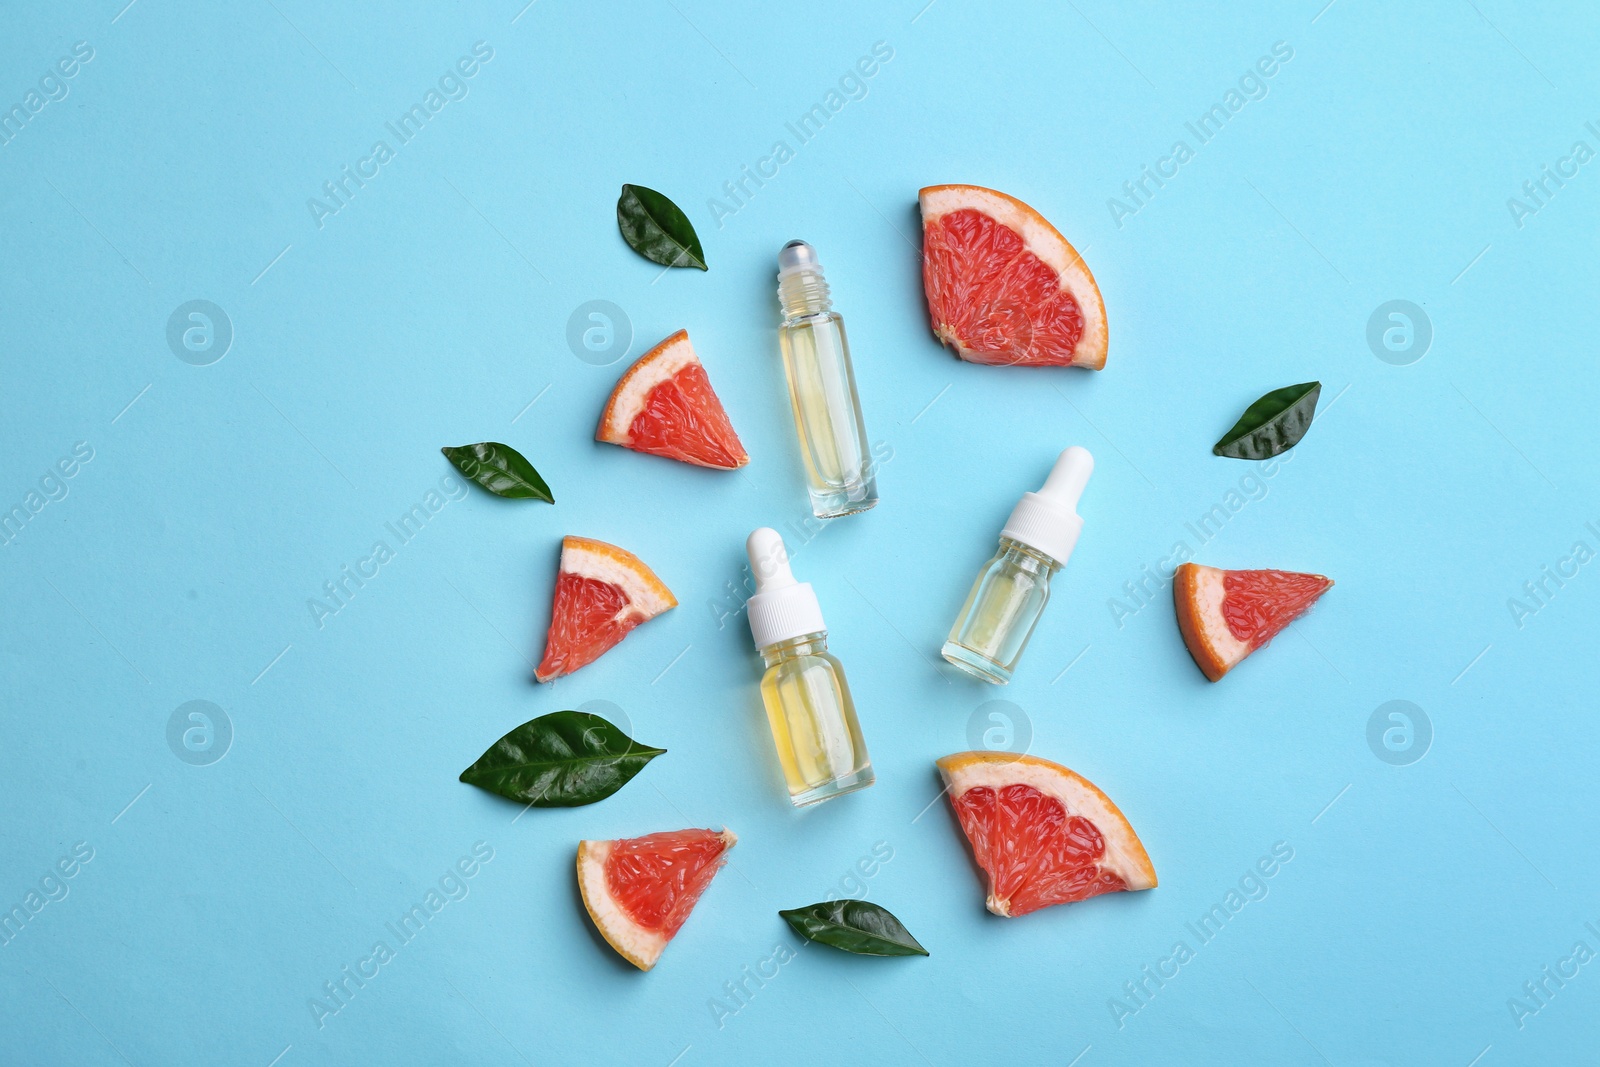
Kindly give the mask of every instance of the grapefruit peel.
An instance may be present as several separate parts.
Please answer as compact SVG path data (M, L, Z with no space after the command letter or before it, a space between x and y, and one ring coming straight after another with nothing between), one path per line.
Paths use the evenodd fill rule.
M1335 582L1319 574L1266 570L1230 571L1184 562L1174 575L1173 590L1176 615L1183 641L1201 672L1214 683L1301 615ZM1242 620L1247 618L1252 626L1246 630ZM1264 585L1276 588L1260 589Z

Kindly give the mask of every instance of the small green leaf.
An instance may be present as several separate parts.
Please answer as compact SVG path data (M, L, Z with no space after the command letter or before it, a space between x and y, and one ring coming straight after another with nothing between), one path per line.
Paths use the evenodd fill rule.
M1310 382L1282 388L1269 392L1253 403L1233 427L1213 446L1213 453L1218 456L1250 460L1263 460L1277 455L1296 445L1311 426L1320 392L1320 382Z
M798 909L780 911L779 915L798 933L809 940L856 954L884 956L930 955L891 912L871 902L846 899L820 903Z
M707 271L703 249L692 225L681 209L666 196L646 187L624 184L617 206L618 225L623 237L635 251L656 263L670 267L694 267Z
M482 442L458 447L444 447L440 450L462 474L495 495L510 498L534 498L554 504L551 490L535 469L519 452L507 445L495 442Z
M575 711L560 711L536 718L507 733L460 775L460 781L535 807L569 807L591 804L614 794L664 750L637 744L617 727L598 715Z

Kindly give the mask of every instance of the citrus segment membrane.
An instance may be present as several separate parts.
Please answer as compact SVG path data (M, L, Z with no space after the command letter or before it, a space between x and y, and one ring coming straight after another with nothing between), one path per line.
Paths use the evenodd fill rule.
M1029 786L1014 784L997 790L986 786L970 789L952 803L978 863L988 876L990 900L1001 904L996 913L1015 917L1054 904L1078 901L1105 892L1126 890L1127 886L1119 876L1098 866L1105 850L1105 840L1093 823L1080 816L1068 815L1061 802Z
M689 364L654 388L629 427L630 449L717 469L734 469L748 464L748 457L711 385L703 365L697 362Z
M1223 614L1230 632L1237 638L1248 643L1253 650L1265 645L1294 619L1306 611L1333 583L1321 575L1274 570L1238 570L1225 572Z
M544 681L572 672L588 664L615 645L644 619L628 610L629 602L620 587L591 578L562 572L558 577L545 653L537 671L538 680Z
M608 891L636 926L673 938L723 863L727 845L719 832L695 829L660 833L614 842L605 866Z

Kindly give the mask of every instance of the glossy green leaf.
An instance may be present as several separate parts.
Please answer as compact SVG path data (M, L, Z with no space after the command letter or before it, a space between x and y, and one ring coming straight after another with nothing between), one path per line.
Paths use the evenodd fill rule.
M536 718L507 733L459 776L461 781L514 800L539 807L570 807L594 803L615 793L664 750L638 744L610 722L597 715L575 711L560 711Z
M495 495L510 498L532 498L554 503L551 490L536 470L519 452L507 445L494 441L455 447L444 447L440 450L462 474Z
M1320 393L1320 382L1311 382L1286 387L1269 392L1253 403L1233 427L1213 446L1213 453L1218 456L1250 460L1263 460L1284 452L1299 442L1311 425Z
M678 206L662 194L646 187L624 184L617 206L617 218L620 231L631 248L652 261L667 267L693 267L707 271L703 249L692 225Z
M779 915L798 933L809 940L856 954L884 956L930 955L889 910L870 902L846 899L820 903L798 909L780 911Z

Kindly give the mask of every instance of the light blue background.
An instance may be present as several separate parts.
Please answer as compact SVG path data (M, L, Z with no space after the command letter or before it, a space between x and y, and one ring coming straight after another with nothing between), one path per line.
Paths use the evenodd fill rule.
M965 1063L1006 1056L1027 1063L1534 1064L1584 1055L1596 1038L1600 962L1517 1020L1507 1000L1596 934L1594 643L1600 564L1589 563L1519 627L1506 603L1581 540L1598 549L1594 243L1600 164L1592 161L1518 228L1506 204L1600 119L1594 11L1474 0L1216 5L822 3L769 7L686 0L330 6L297 0L98 0L7 12L0 38L0 104L8 108L81 39L95 55L0 153L0 505L9 510L80 440L95 456L1 553L3 906L18 903L77 841L95 856L0 954L0 1059L9 1064ZM934 344L921 295L916 189L945 181L990 185L1030 201L1084 251L1110 308L1110 362L1102 374L969 367ZM1006 922L990 915L932 767L1003 697L1037 753L1080 770L1118 801L1149 846L1162 886ZM779 787L742 614L721 619L749 528L784 527L850 672L880 783L811 812L790 811ZM870 436L890 449L877 510L810 535L774 335L773 255L795 235L815 243L849 325ZM1071 442L1097 455L1081 544L1009 690L983 688L936 664L938 645L1010 506ZM567 318L592 298L625 308L637 353L686 326L753 459L742 474L707 472L592 442L598 411L625 362L597 368L568 349ZM621 965L583 920L571 872L576 840L725 823L741 836L732 860L652 974ZM1339 583L1311 614L1218 685L1206 684L1183 651L1165 591L1119 626L1108 603L1182 539L1209 565L1319 570ZM455 779L505 729L591 700L613 701L639 739L671 750L619 795L590 808L526 813ZM562 534L618 542L650 563L683 601L592 667L551 687L532 686ZM829 896L879 841L894 854L864 885L932 949L930 959L874 961L807 947L720 1026L710 1001L793 938L774 912ZM1254 471L1208 448L1261 391L1313 378L1325 388L1309 437L1204 548L1184 530ZM557 507L468 495L401 547L384 530L449 472L438 447L488 438L512 443L549 477ZM307 1004L480 840L495 851L469 887L320 1029ZM495 54L428 126L320 229L305 205L480 40ZM623 181L667 192L698 226L712 270L662 273L620 242L613 206ZM192 367L166 345L168 314L192 298L224 307L236 334L220 363ZM187 766L165 741L172 710L196 698L225 708L235 737L220 763ZM1420 363L1380 362L1366 342L1368 316L1394 298L1422 305L1435 335ZM1394 767L1368 748L1368 717L1396 698L1423 708L1435 736L1421 761ZM1184 130L1280 40L1294 58L1204 147ZM1208 945L1186 930L1280 841L1294 856ZM894 55L807 145L785 130L882 40ZM320 630L305 603L382 538L396 557ZM1181 137L1196 157L1118 228L1106 203ZM796 156L720 225L707 201L784 139ZM1108 1002L1182 940L1196 956L1119 1027Z

